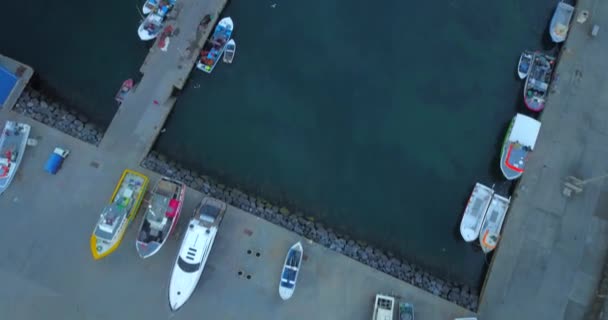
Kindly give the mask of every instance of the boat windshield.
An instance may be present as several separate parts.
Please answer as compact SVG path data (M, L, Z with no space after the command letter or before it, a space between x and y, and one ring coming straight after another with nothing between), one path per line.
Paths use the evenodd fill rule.
M180 257L178 257L178 265L181 270L187 273L192 273L200 269L201 263L195 263L197 264L189 263L187 262Z
M208 205L204 205L200 208L199 213L202 220L209 223L213 223L217 218L218 217L220 212L220 208L214 206Z

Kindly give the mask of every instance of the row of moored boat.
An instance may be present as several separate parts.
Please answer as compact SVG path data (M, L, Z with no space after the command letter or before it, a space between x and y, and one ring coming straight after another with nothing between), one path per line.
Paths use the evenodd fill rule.
M226 203L210 197L205 197L195 211L188 224L171 273L168 298L171 310L177 310L187 301L195 289L201 276L226 210ZM125 170L122 175L108 203L103 209L90 239L90 247L94 259L100 259L109 255L117 249L122 241L128 226L134 219L142 202L148 186L148 178L142 174L131 170ZM140 258L147 258L157 253L164 245L176 228L184 201L186 186L181 182L163 176L152 190L145 211L144 216L137 232L135 247ZM294 292L304 249L299 241L288 250L279 282L279 295L284 299L289 299Z
M472 242L478 239L481 248L487 253L493 250L497 245L503 223L510 204L510 198L497 194L493 189L477 182L466 205L460 228L461 235L465 241ZM534 149L540 131L541 123L532 117L518 113L512 120L509 126L501 149L500 164L501 172L507 180L515 180L522 176L528 157ZM517 73L520 79L526 79L523 92L524 102L527 108L537 113L544 109L547 96L556 62L555 57L541 52L524 51L520 57L517 69ZM571 5L564 2L559 2L550 23L549 33L553 41L557 43L565 41L574 9Z

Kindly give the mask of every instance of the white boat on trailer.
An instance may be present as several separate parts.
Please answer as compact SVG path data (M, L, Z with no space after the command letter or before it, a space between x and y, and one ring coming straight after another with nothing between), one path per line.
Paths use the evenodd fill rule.
M174 230L179 219L183 204L186 190L185 184L176 180L165 177L162 177L155 186L151 193L151 197L138 232L138 236L136 240L136 250L141 258L147 258L153 255L159 251Z
M494 194L491 202L484 219L479 239L481 247L484 253L488 253L495 248L499 240L501 230L510 202L510 198L506 198L497 194Z
M377 294L375 299L372 320L392 320L393 318L395 306L395 298L390 296L381 294Z
M224 52L223 58L223 62L231 64L233 61L235 55L236 49L236 43L234 39L230 39L226 45Z
M31 126L27 124L10 121L6 121L5 127L0 134L0 195L8 188L14 177L20 165L27 145L27 141L31 130Z
M284 300L290 299L296 289L296 284L303 255L303 248L300 241L298 242L289 249L282 269L281 278L279 286L279 293L280 297Z
M169 286L169 305L172 311L175 311L185 304L194 291L199 281L205 266L208 257L212 248L218 229L226 210L226 204L219 200L209 197L205 197L195 211L194 216L190 221L186 231L171 274Z
M551 38L553 42L560 43L565 41L569 30L569 26L575 9L573 6L562 1L560 1L557 5L551 20L549 30Z
M468 200L460 226L460 232L463 238L467 242L473 242L479 235L485 215L491 200L494 193L493 189L477 182Z

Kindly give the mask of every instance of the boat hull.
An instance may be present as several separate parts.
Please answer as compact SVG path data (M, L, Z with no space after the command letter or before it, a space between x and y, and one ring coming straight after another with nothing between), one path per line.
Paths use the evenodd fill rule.
M2 132L0 134L0 194L2 194L11 184L21 164L31 130L31 126L27 124L10 121L7 121ZM15 146L17 150L14 149Z
M470 196L467 203L460 226L460 231L461 235L466 242L472 242L478 238L482 223L485 216L485 213L490 203L494 191L490 188L477 182Z
M282 270L280 283L279 284L279 295L282 300L287 300L291 298L296 288L297 281L299 273L300 273L302 257L303 257L303 248L301 242L297 242L288 250ZM295 254L296 265L297 265L296 270L291 269L289 264L293 264L295 261L288 261ZM290 275L287 278L285 277L286 273Z

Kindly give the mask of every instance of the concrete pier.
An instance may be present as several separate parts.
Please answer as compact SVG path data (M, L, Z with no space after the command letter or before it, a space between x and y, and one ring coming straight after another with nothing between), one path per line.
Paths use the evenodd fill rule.
M595 24L608 29L608 4L600 1L579 0L567 41L563 47L547 105L541 117L542 127L538 142L516 191L503 230L503 237L494 256L481 297L479 319L581 319L590 312L590 304L594 301L608 247L608 184L603 180L585 185L582 193L568 198L562 195L565 178L572 175L585 180L608 173L608 113L607 80L608 62L605 57L608 46L608 40L601 30L595 38L590 35ZM576 23L576 16L584 10L589 10L589 17L584 24ZM598 315L584 319L598 319Z

